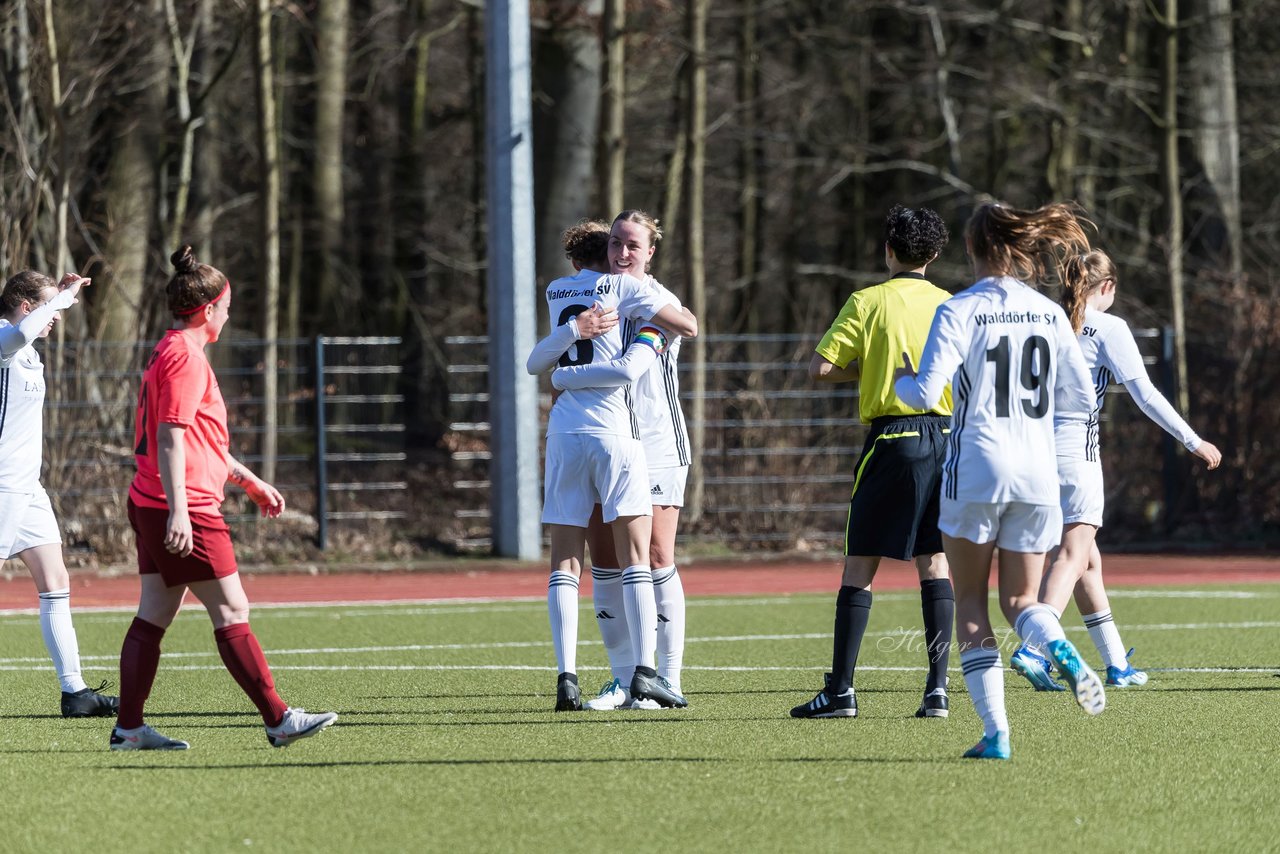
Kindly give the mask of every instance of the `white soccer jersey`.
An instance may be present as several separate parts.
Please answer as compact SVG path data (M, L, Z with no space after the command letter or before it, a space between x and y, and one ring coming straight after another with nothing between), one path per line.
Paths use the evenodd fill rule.
M562 366L584 365L608 362L619 357L632 337L623 338L623 329L632 321L647 321L668 305L680 305L673 296L626 275L605 275L584 271L576 276L555 280L547 288L547 298L553 329L598 303L605 308L615 308L619 315L619 326L594 339L576 341L561 357L558 364ZM549 417L547 433L589 433L632 436L638 438L630 388L614 386L566 390L558 397Z
M43 365L36 349L28 343L7 359L0 357L0 492L32 493L38 489L42 460L42 423L45 386ZM0 329L11 326L8 320L0 319Z
M1130 328L1124 319L1087 307L1078 342L1091 376L1094 389L1094 403L1087 420L1070 419L1057 421L1055 425L1059 456L1096 462L1099 458L1099 419L1108 385L1113 382L1124 385L1144 413L1192 451L1199 446L1200 439L1151 383L1145 365Z
M633 387L638 433L644 447L649 470L691 465L687 427L681 404L678 371L678 360L682 338L668 335L668 346L651 368L637 379ZM645 282L678 302L674 296L652 276L646 276ZM632 323L626 332L634 332L639 324ZM631 335L624 335L624 340L630 340Z
M637 348L631 346L644 321L624 322L622 339L628 350L617 359L593 364L558 368L553 376L553 386L563 389L603 386L630 385L635 417L636 434L643 444L649 471L690 465L689 445L685 418L680 404L677 360L682 339L665 332L666 346L658 352L642 344ZM645 284L667 295L678 305L679 300L651 276L645 276Z
M950 380L955 404L942 484L942 498L962 502L1019 502L1057 507L1059 498L1053 424L1055 408L1087 412L1094 402L1088 371L1065 314L1059 306L1014 278L990 276L944 302L936 312L916 378L902 377L894 389L907 405L925 411L935 404Z

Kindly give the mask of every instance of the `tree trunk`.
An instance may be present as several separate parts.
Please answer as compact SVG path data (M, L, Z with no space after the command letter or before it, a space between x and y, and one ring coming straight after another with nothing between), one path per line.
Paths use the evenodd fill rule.
M1079 162L1080 130L1080 93L1075 84L1075 74L1082 69L1084 58L1080 43L1059 37L1053 42L1054 57L1058 80L1053 99L1060 111L1049 124L1049 154L1046 166L1045 180L1049 196L1055 199L1077 199L1076 175ZM1082 0L1067 0L1053 5L1056 23L1068 34L1082 34Z
M1162 113L1164 192L1168 212L1167 259L1174 341L1174 366L1176 401L1178 409L1185 416L1189 415L1188 396L1186 383L1185 302L1183 274L1183 214L1178 153L1178 135L1179 129L1177 109L1178 79L1178 0L1165 0L1165 17L1163 23L1165 34L1164 62L1162 80Z
M70 161L65 122L56 22L54 18L52 0L44 0L44 20L49 68L49 97L48 114L51 119L51 134L56 137L57 164L56 175L54 232L52 239L54 250L52 275L57 279L71 270L72 260L67 243ZM65 365L65 352L63 347L69 327L65 320L73 314L69 313L55 327L55 336L58 346L45 354L49 361L48 395L51 402L58 402L64 393L63 372ZM46 406L46 428L51 436L58 432L62 413L59 406ZM62 443L48 443L47 461L51 471L57 469L61 463ZM81 338L86 327L83 312L75 312L73 327Z
M274 481L277 455L278 396L277 347L280 287L280 254L279 209L281 190L276 93L274 75L272 33L273 0L256 0L255 14L254 51L256 79L260 189L262 320L262 336L265 342L263 358L263 420L261 477L268 482Z
M605 0L604 23L605 78L603 85L603 103L602 142L603 210L612 217L624 209L624 168L626 152L625 127L625 108L626 76L625 53L626 0Z
M343 175L343 140L348 50L349 0L320 0L315 27L317 56L315 115L316 153L314 171L315 214L319 221L317 254L320 260L319 281L315 296L321 308L321 316L328 318L334 316L334 308L340 304L339 267L342 257L345 227Z
M220 185L221 162L218 147L211 143L203 142L194 149L195 162L191 182L191 205L188 214L189 223L187 241L195 247L198 257L218 257L213 243L216 188ZM200 111L202 118L212 112L215 116L215 123L225 112L223 101L209 99L215 97L209 87L208 76L211 71L211 52L206 39L197 40L192 55L192 72L199 75L204 84L201 94ZM214 31L213 0L200 0L196 13L197 17L196 30L207 34ZM167 247L170 252L177 246Z
M688 221L685 251L687 285L692 311L705 326L707 303L703 242L706 145L707 77L706 35L709 0L690 0L688 19L690 54L688 191ZM689 478L690 489L685 511L690 522L696 522L702 514L705 487L702 454L706 438L706 376L707 348L702 337L694 340L692 369L691 446L693 463Z
M688 122L689 56L682 57L680 67L675 75L675 91L672 100L674 116L673 122L675 139L668 160L662 197L660 222L669 243L676 242L688 146ZM667 255L674 251L669 249L667 253L658 253L653 264L653 275L660 280L665 280L668 266Z
M1231 0L1199 0L1200 25L1188 29L1188 73L1196 118L1192 138L1197 157L1212 190L1205 215L1221 221L1217 229L1196 228L1210 240L1218 238L1220 245L1208 247L1211 254L1206 260L1212 266L1229 272L1234 279L1242 273L1239 130L1233 45Z
M535 94L534 131L535 209L539 212L537 219L536 268L539 284L573 272L560 244L563 230L589 213L594 195L594 159L600 103L601 45L598 37L602 0L560 0L548 4L548 28L535 30L533 90Z
M759 138L760 86L759 77L758 16L757 0L744 0L737 67L737 98L742 117L742 135L738 153L740 181L738 221L739 242L738 265L739 288L735 318L739 332L759 333L759 314L763 307L757 299L757 277L759 262L758 242L760 227L761 175L760 171L761 149ZM748 354L748 361L756 361L759 355L753 343Z

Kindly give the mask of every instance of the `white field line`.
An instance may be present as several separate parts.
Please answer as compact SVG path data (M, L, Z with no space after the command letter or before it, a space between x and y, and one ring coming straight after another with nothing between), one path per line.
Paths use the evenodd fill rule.
M464 664L460 665L293 665L273 666L272 671L306 671L329 672L358 671L491 671L556 673L556 667L551 665ZM1144 672L1160 673L1275 674L1280 667L1241 667L1237 668L1211 667L1147 667ZM791 666L747 666L685 665L683 671L729 672L800 672L811 670L815 673L822 672L822 668L810 668ZM900 672L920 672L922 668L905 666L877 666L860 664L857 671ZM164 671L225 671L223 665L183 665L164 667ZM47 663L43 666L0 665L0 672L44 672L48 670ZM579 666L579 672L608 672L608 666ZM949 671L960 672L959 666L952 666ZM107 668L95 668L99 671L107 673ZM86 673L96 669L87 667Z
M272 612L272 619L316 616L309 611L343 609L330 618L445 615L463 615L479 613L511 613L545 608L545 597L481 597L452 599L334 601L318 602L254 604L253 612ZM1280 593L1230 590L1179 590L1134 588L1108 591L1110 598L1160 599L1165 598L1220 599L1251 599L1276 598ZM828 596L822 593L796 593L798 594L761 597L691 597L686 604L688 608L759 606L805 603L806 599ZM136 606L72 606L78 621L89 623L115 622L114 620L94 619L96 615L130 614L136 611ZM895 591L874 594L877 602L917 601L920 595L914 591ZM0 610L0 620L38 616L38 607ZM189 597L180 616L187 617L204 613L202 606ZM584 602L580 610L590 610L590 605Z
M526 641L387 645L343 647L318 647L275 649L267 650L270 656L308 656L450 651L471 651L505 649L542 649L551 645L549 640ZM1125 632L1142 631L1193 631L1271 629L1280 628L1280 621L1245 621L1241 622L1165 623L1124 625ZM800 641L829 639L829 633L788 633L686 637L686 644L715 643L751 643L765 641ZM910 642L923 636L922 629L898 629L866 632L864 638L893 639L890 645L878 644L880 650L911 649ZM164 654L165 660L219 657L219 653L213 650L168 652ZM48 662L46 657L0 657L0 666ZM108 655L81 655L81 661L118 661L118 654ZM1012 634L1010 629L997 630L1003 646L1007 645ZM578 647L599 647L603 644L598 640L579 640ZM1088 630L1081 626L1067 626L1063 630L1082 634Z
M438 615L462 615L480 613L508 613L540 610L546 607L546 597L496 597L492 598L362 601L345 601L257 604L252 606L253 612L270 611L273 619L297 617L313 618L317 616L309 611L342 609L340 613L328 615L332 618ZM793 596L708 598L694 597L688 600L688 607L716 607L794 604L809 593ZM72 606L75 615L110 615L134 613L137 606L91 606L82 608ZM26 617L39 615L37 608L0 609L0 617ZM180 616L202 615L204 611L201 605L189 598ZM885 594L876 598L883 601L896 601L897 594ZM592 606L584 601L580 610L590 610ZM911 599L917 599L919 594L912 594Z

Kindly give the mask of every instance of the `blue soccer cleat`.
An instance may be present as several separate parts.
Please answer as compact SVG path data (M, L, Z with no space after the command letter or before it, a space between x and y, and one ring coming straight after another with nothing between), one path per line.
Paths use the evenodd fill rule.
M1074 646L1069 640L1055 640L1048 644L1048 651L1060 674L1067 680L1073 691L1077 702L1088 715L1099 715L1105 709L1105 692L1102 681L1098 676L1083 660Z
M1066 687L1055 680L1050 673L1050 663L1048 659L1034 651L1024 644L1013 653L1010 660L1010 665L1013 670L1026 678L1037 691L1043 691L1056 692L1065 691Z
M965 751L962 758L989 759L1006 760L1010 758L1011 750L1010 746L1009 733L1005 731L1001 731L992 736L985 736L971 748Z
M1113 666L1108 666L1106 673L1106 685L1119 688L1143 686L1148 682L1148 674L1129 665L1127 660L1133 653L1132 647L1126 655L1126 665L1123 669Z

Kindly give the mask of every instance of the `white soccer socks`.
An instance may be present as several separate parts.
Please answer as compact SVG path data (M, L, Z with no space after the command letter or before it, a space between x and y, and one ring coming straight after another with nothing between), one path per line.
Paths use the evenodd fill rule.
M43 639L61 683L61 691L68 693L75 693L87 687L82 676L77 636L73 625L69 603L70 588L63 588L39 594L39 617Z
M1091 638L1102 658L1105 667L1115 667L1123 670L1128 667L1125 647L1112 617L1110 609L1083 616L1083 621Z
M1040 654L1044 655L1049 643L1058 640L1065 640L1066 636L1060 624L1058 612L1047 604L1037 603L1024 610L1017 618L1014 625L1015 631L1022 640L1035 648Z
M685 596L680 576L675 565L652 570L657 617L657 673L666 679L677 693L681 693L681 675L685 637Z
M576 673L576 653L578 630L578 599L579 579L570 573L557 570L550 573L547 594L547 601L553 644L559 673Z
M965 650L959 654L966 686L976 711L983 723L985 737L990 738L1001 732L1009 733L1009 727L1004 696L1004 673L999 650L978 648Z
M634 670L635 661L626 616L622 580L623 570L600 568L593 566L591 570L593 585L593 604L596 620L608 658L612 675L623 686L629 686Z
M624 608L636 665L652 668L655 660L657 640L657 609L654 594L653 573L648 565L635 565L625 569L622 575L623 596Z

